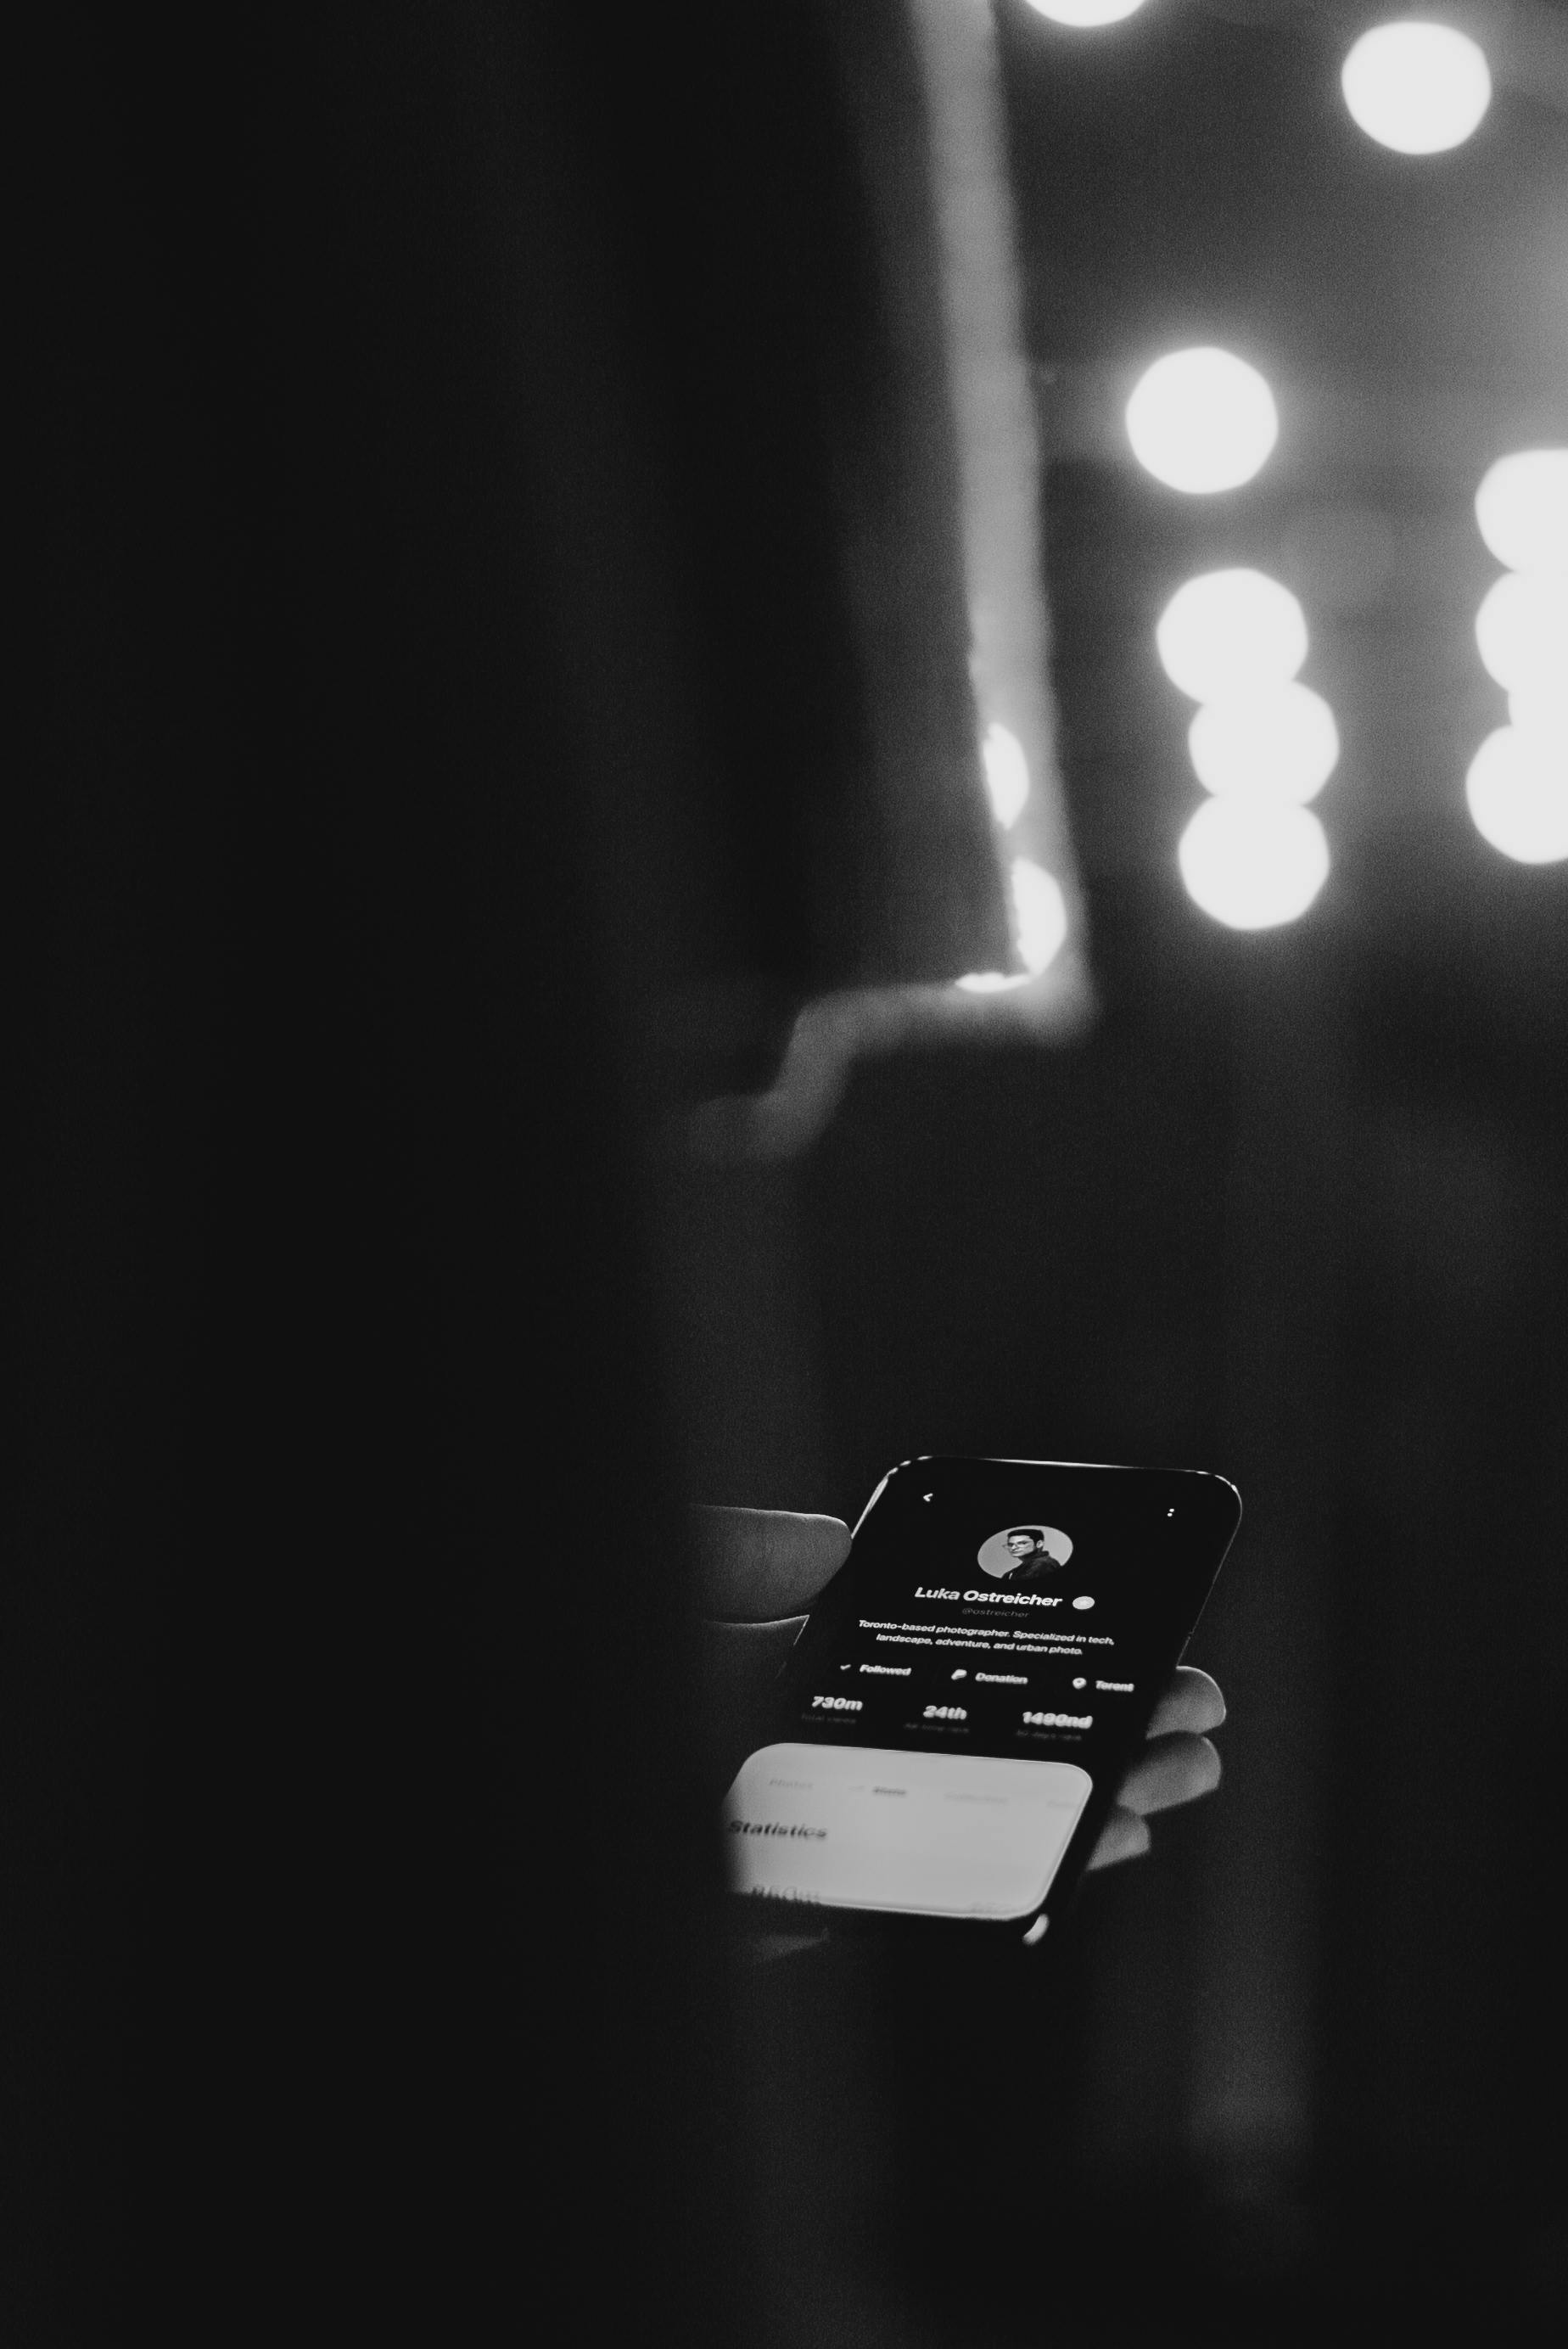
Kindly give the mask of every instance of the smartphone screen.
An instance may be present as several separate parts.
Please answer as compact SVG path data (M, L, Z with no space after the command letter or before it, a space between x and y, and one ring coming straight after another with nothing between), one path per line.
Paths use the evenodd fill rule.
M1207 1473L930 1457L903 1464L885 1477L857 1526L851 1557L807 1621L780 1683L771 1733L745 1760L726 1797L724 1827L732 1886L740 1895L851 1911L1032 1924L1068 1897L1195 1622L1241 1516L1235 1488Z

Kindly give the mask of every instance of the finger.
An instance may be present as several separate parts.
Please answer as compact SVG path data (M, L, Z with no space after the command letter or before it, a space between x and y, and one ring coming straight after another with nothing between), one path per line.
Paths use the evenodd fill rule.
M1208 1673L1193 1667L1179 1666L1156 1707L1148 1733L1150 1738L1180 1732L1202 1733L1220 1728L1226 1716L1226 1702L1217 1682Z
M704 1611L720 1619L757 1623L800 1614L812 1602L849 1554L851 1537L848 1526L832 1516L706 1506L693 1511L702 1579Z
M1141 1816L1189 1802L1212 1792L1219 1784L1222 1767L1217 1751L1206 1737L1182 1733L1152 1740L1129 1771L1117 1793L1119 1805Z
M1147 1853L1150 1847L1151 1834L1144 1819L1119 1806L1109 1816L1087 1866L1088 1871L1103 1868Z
M708 1620L699 1628L700 1654L710 1701L723 1695L743 1702L751 1702L776 1682L805 1619L799 1616L758 1623L746 1623Z

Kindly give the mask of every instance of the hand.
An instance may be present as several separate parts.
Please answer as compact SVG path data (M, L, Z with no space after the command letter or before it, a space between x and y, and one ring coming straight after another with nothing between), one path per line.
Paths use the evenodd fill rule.
M804 1613L850 1553L850 1529L835 1517L710 1506L696 1510L706 1615L707 1673L717 1748L727 1752L745 1745L749 1727L799 1631ZM1150 1816L1212 1792L1222 1775L1219 1756L1206 1733L1221 1726L1226 1713L1217 1683L1203 1671L1180 1666L1153 1713L1144 1750L1127 1773L1088 1867L1096 1870L1142 1855L1150 1847Z

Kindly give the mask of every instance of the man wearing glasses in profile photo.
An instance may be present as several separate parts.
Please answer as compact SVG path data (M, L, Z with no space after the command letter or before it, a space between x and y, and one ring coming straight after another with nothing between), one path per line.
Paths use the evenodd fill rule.
M1009 1527L999 1539L994 1535L983 1547L976 1562L991 1578L1013 1587L1040 1583L1054 1578L1070 1558L1074 1547L1071 1538L1058 1528L1036 1526Z

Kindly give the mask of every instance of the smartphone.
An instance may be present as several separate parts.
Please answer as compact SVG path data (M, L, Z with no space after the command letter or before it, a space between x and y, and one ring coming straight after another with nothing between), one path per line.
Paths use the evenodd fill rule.
M884 1475L855 1527L851 1556L809 1617L779 1680L769 1733L744 1760L725 1799L723 1826L732 1887L758 1921L779 1922L778 1904L805 1904L820 1921L846 1925L898 1920L983 1925L1033 1944L1068 1904L1161 1696L1190 1638L1242 1516L1239 1495L1222 1476L1195 1471L928 1456L903 1463Z

